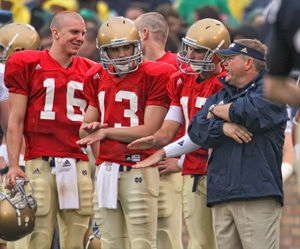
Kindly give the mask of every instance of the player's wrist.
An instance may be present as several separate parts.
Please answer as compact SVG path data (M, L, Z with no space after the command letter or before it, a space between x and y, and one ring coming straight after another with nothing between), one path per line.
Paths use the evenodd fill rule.
M182 171L183 167L183 163L184 161L185 155L183 155L178 159L177 164L178 168Z
M150 146L154 147L155 146L157 142L157 137L156 139L155 135L152 135L152 145Z

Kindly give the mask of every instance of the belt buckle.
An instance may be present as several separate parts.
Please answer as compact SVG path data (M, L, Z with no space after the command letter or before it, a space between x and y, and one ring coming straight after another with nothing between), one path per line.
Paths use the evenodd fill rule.
M110 162L105 162L106 171L111 171L112 163Z

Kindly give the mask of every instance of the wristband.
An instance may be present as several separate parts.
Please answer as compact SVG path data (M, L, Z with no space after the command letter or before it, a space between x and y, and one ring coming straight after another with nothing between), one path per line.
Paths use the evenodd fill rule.
M181 156L181 155L189 153L199 148L200 148L200 146L192 142L189 136L187 135L184 136L176 141L162 148L165 150L166 157L170 158L175 157Z
M183 166L183 164L185 157L185 153L184 156L183 154L177 162L177 166L182 170Z

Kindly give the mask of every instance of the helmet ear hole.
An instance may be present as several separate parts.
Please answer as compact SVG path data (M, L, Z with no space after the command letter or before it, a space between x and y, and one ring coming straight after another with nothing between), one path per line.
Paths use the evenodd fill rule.
M37 210L36 200L33 195L33 187L29 182L27 185L32 191L28 194L25 193L24 184L26 180L20 178L16 180L16 185L13 191L7 194L5 193L0 193L0 238L7 241L15 241L20 239L24 237L32 232L35 224L35 214Z

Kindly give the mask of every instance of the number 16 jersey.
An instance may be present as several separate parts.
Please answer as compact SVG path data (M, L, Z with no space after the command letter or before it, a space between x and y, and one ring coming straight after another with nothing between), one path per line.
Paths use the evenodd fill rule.
M26 95L28 99L26 114L24 122L24 134L26 146L25 157L24 159L27 160L42 156L71 157L86 160L88 160L87 156L83 153L80 146L75 143L79 138L79 129L82 122L85 109L87 104L84 98L83 89L84 75L94 63L87 59L80 57L74 56L71 64L68 68L64 68L50 56L47 50L43 51L29 51L15 52L7 60L4 79L6 85L11 93Z

